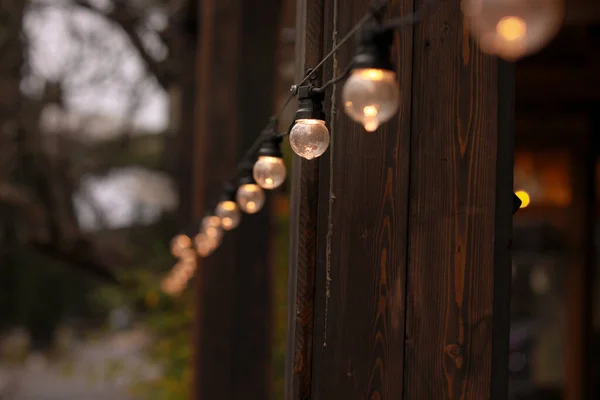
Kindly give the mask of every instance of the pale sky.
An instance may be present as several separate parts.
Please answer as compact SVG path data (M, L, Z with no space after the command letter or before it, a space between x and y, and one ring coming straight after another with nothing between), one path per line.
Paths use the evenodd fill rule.
M76 114L94 115L110 131L124 123L133 123L136 128L146 131L162 131L168 126L168 100L163 90L152 80L145 77L142 63L124 35L101 18L85 10L74 11L55 6L69 0L46 0L52 7L28 15L25 22L28 35L30 52L28 56L32 72L30 77L23 81L23 91L34 95L42 89L44 80L64 80L68 118L52 109L48 110L53 119L78 120ZM157 219L163 211L176 208L177 200L171 179L164 174L133 167L111 171L107 176L99 177L90 176L84 179L75 200L79 219L83 229L93 230L101 226L92 209L100 209L106 226L116 228L140 222L148 223ZM157 44L156 40L149 33L146 38L155 54L164 56L166 50ZM93 133L89 130L83 129L76 131L92 140L101 139L103 134ZM165 23L155 14L148 23L156 24ZM132 97L141 102L132 110L129 106ZM96 0L100 3L109 4L107 0Z
M67 75L67 82L74 81L66 90L68 108L74 112L88 114L104 115L120 119L128 116L128 103L134 83L144 78L143 66L136 53L132 50L127 38L101 18L85 10L79 10L75 12L56 7L43 10L40 14L30 14L26 20L26 26L30 40L30 51L29 60L35 77L24 81L25 91L39 90L42 82L36 77L43 77L50 80ZM134 97L143 99L132 119L135 125L148 130L162 130L168 125L168 106L166 94L155 82L146 79L139 89L140 93ZM100 84L95 83L92 76L99 71L111 72L111 78ZM147 38L156 54L163 56L166 50L157 45L155 38L148 34ZM61 4L62 0L46 0L50 3ZM157 24L161 24L160 18L151 18ZM81 38L75 40L74 35Z

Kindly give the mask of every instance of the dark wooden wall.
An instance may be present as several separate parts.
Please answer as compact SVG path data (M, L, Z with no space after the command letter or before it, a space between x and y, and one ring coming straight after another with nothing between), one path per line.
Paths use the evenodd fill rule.
M506 399L509 316L510 258L513 144L513 68L481 53L468 38L457 2L443 2L437 12L418 27L403 29L398 34L393 56L400 81L401 107L397 117L374 133L368 133L345 116L339 95L341 87L334 88L326 106L332 139L330 150L320 160L296 162L293 180L291 292L296 300L290 303L290 342L295 345L288 361L287 399ZM368 10L368 0L299 0L298 55L303 70L314 64ZM353 54L353 45L345 46L325 69L323 80L344 69ZM394 2L389 13L397 16L413 11L413 1L401 0Z
M234 175L235 165L263 129L272 113L280 7L280 0L199 0L199 48L197 62L195 160L194 199L205 199L194 204L196 216L204 212L204 204L213 206L223 184ZM227 234L220 249L200 264L197 280L197 323L195 341L194 399L226 399L263 400L270 397L271 389L271 274L269 252L271 223L267 205L265 211L253 216L245 216L239 228Z

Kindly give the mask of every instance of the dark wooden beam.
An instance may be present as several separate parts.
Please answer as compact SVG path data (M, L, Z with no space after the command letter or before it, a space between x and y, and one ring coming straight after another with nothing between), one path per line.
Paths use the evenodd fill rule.
M329 92L326 106L332 138L330 149L320 160L302 164L314 166L301 170L295 194L300 203L293 210L294 256L291 269L295 269L296 329L292 382L301 382L306 391L289 390L287 399L342 399L507 398L510 265L509 248L512 212L512 176L514 125L513 99L514 79L512 67L480 53L467 36L458 2L444 2L437 13L415 28L399 31L393 54L400 82L401 106L397 117L374 133L368 133L346 117L340 104L340 86ZM366 12L368 0L326 2L323 21L319 13L305 24L313 29L298 31L301 39L323 27L326 52ZM332 62L336 74L346 66L353 53L352 45L340 50ZM390 10L393 15L409 14L414 6L411 0L396 1ZM309 327L312 317L312 337L298 334L299 328ZM330 67L325 69L324 80L334 75ZM312 361L312 370L306 373L307 361ZM299 282L302 275L309 283Z
M198 146L199 150L195 158L200 183L194 182L196 198L205 198L204 204L213 208L224 183L233 177L236 164L267 123L272 114L280 6L280 0L206 0L199 3L200 24L196 114ZM269 252L271 225L268 205L264 211L256 215L244 217L239 228L227 234L221 248L199 265L200 275L196 282L198 293L197 303L199 324L196 344L198 349L194 377L197 385L193 399L226 399L263 400L270 397L271 389L271 274ZM197 206L195 215L201 215L205 207Z
M600 2L593 0L565 0L565 25L572 26L591 25L600 23Z
M294 156L291 173L290 244L288 307L288 317L287 348L285 374L285 398L289 400L307 400L312 398L312 386L313 329L315 284L317 264L316 252L317 236L317 216L319 173L319 160L308 161ZM297 78L302 79L307 68L315 65L323 57L323 36L324 0L298 0L296 29L298 33L296 42Z
M446 2L433 17L416 27L413 69L413 106L412 123L408 259L405 376L405 399L442 398L507 399L510 271L510 254L514 118L514 79L511 66L479 52L476 46L466 38L458 3Z

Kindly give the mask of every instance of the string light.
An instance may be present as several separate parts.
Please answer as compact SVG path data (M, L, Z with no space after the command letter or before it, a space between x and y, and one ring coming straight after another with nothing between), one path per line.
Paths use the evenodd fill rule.
M462 0L462 9L467 19L469 30L478 42L480 49L487 53L496 55L510 61L513 61L524 56L538 51L548 43L556 34L559 30L562 22L564 10L563 0Z
M171 254L175 257L179 258L184 250L192 248L193 244L191 238L184 234L179 234L172 239L171 244Z
M225 232L235 228L241 223L241 212L252 214L259 212L265 204L265 189L274 189L282 185L287 175L280 148L282 138L289 134L290 147L298 156L311 160L325 154L330 142L330 136L323 107L326 89L346 78L341 94L346 114L370 132L377 130L380 125L390 120L398 111L400 95L399 83L391 61L391 51L395 30L418 23L425 18L439 0L424 0L423 7L414 13L382 21L389 0L373 0L369 11L306 75L298 85L294 85L292 92L277 115L281 114L296 95L299 103L292 128L286 133L276 133L278 116L271 117L267 126L244 156L237 169L236 179L238 187L227 186L214 210L202 219L199 231L192 241L188 235L180 234L171 241L171 253L180 260L161 285L164 292L177 293L182 290L196 268L196 254L206 258L219 247ZM478 40L481 50L511 60L538 50L548 42L558 31L563 12L563 0L462 0L462 8L473 36ZM357 52L350 66L341 74L320 87L315 87L316 73L337 51L359 31L361 31ZM523 208L529 204L530 199L526 192L521 191L514 194L521 199ZM373 20L372 25L364 25Z
M299 107L296 113L295 119L295 123L290 132L289 139L292 150L298 155L308 160L321 156L328 148L330 141L329 131L325 123L325 115L322 104L324 97L324 93L315 90L312 85L298 87L298 93Z
M399 87L391 61L391 48L394 37L394 29L378 25L363 30L356 55L352 63L352 71L342 90L342 99L346 114L355 121L361 123L366 131L373 132L383 123L391 119L397 112L400 98Z
M220 240L214 237L209 237L204 233L200 233L195 236L194 241L197 254L201 257L205 258L212 254L216 250L220 244Z
M254 179L259 186L264 189L271 190L281 186L285 180L286 176L286 168L282 158L281 145L282 137L277 135L265 141L258 152L258 159L253 167L253 175Z
M241 179L239 187L236 194L236 200L238 205L242 211L248 214L254 214L258 212L263 208L266 198L264 191L255 181L251 174L249 174Z
M235 200L235 196L236 190L231 185L227 185L215 210L215 215L220 218L221 226L225 231L230 231L236 228L241 223L241 212Z
M200 231L209 237L214 239L218 242L220 241L223 235L223 231L221 227L221 219L214 215L208 215L203 218L201 223L201 227Z

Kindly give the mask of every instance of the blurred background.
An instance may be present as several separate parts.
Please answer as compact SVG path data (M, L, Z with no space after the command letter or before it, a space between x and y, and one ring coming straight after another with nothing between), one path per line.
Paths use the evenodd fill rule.
M186 218L192 197L179 150L193 132L185 129L182 116L194 114L194 103L185 101L182 93L190 81L186 66L194 58L197 23L188 0L0 0L0 399L113 399L187 399L190 386L194 308L193 289L171 299L160 291L160 280L174 263L167 244ZM580 1L553 42L544 51L517 62L515 191L524 203L514 218L512 311L510 351L511 399L582 399L594 392L600 365L600 285L597 220L600 120L600 8L593 2ZM270 303L272 399L283 399L287 287L288 189L273 194L267 212L272 217ZM295 1L280 0L274 108L282 104L294 79ZM290 151L286 148L286 164L290 166ZM292 109L281 125L288 126Z

